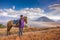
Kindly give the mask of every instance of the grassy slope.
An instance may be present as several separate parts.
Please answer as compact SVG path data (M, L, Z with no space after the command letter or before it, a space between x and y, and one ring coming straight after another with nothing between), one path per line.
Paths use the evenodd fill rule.
M54 27L56 28L30 28L24 29L23 37L22 35L19 39L19 36L15 35L17 34L13 35L5 36L1 37L0 35L0 40L60 40L60 28L58 27ZM15 33L17 30L18 29L15 29ZM11 28L12 31L10 32L13 32L13 30Z

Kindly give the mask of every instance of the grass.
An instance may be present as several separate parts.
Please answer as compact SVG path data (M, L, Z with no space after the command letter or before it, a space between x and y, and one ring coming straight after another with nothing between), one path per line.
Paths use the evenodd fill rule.
M0 40L60 40L60 27L52 27L50 28L24 28L24 32L22 37L21 35L20 37L16 34L14 33L18 33L18 28L12 28L10 32L11 32L11 35L7 36L0 36ZM6 35L6 28L2 28L2 30L0 27L0 34L4 33L3 34L5 33ZM13 36L13 34L14 34L14 35Z

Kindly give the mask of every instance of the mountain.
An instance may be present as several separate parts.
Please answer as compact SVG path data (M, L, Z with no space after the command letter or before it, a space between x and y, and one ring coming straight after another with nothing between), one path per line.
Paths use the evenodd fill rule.
M55 21L58 22L60 23L60 20Z
M43 16L44 17L41 17L34 21L36 21L47 22L55 22L47 17Z

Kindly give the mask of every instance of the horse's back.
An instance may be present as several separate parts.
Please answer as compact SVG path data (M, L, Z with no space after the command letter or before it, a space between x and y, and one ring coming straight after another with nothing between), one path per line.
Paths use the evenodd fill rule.
M16 24L18 21L19 20L13 20L13 24Z
M18 27L19 21L20 20L13 20L13 27Z

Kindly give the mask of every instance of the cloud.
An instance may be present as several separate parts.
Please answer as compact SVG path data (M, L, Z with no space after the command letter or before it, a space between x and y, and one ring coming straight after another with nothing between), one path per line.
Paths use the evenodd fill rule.
M54 5L50 5L48 6L49 10L53 10L52 11L45 13L45 11L43 9L39 8L26 8L18 10L15 10L15 6L12 7L14 8L4 9L0 9L0 16L2 16L14 18L19 18L20 14L21 15L27 16L29 20L34 20L42 16L46 16L51 19L56 19L56 20L60 19L59 16L60 18L60 4L52 4ZM46 10L47 10L47 9L46 8Z
M34 20L42 16L45 16L44 12L45 11L39 8L26 8L19 10L15 10L10 8L8 9L3 9L1 15L4 16L10 17L19 18L20 15L28 16L28 19L33 20Z
M48 6L50 11L51 9L52 11L48 14L55 15L59 15L60 13L60 4L55 4Z
M49 12L48 12L47 16L52 19L54 19L59 20L60 18L59 19L60 15L60 4L52 4L54 5L50 5L48 6L49 10L53 10Z
M10 8L8 9L2 9L2 12L0 9L0 16L4 16L11 17L17 17L16 12L18 12Z
M45 11L39 8L26 8L20 11L20 12L24 14L30 18L28 19L33 19L34 20L40 17L45 15L44 12Z
M15 6L13 6L13 9L15 9Z

